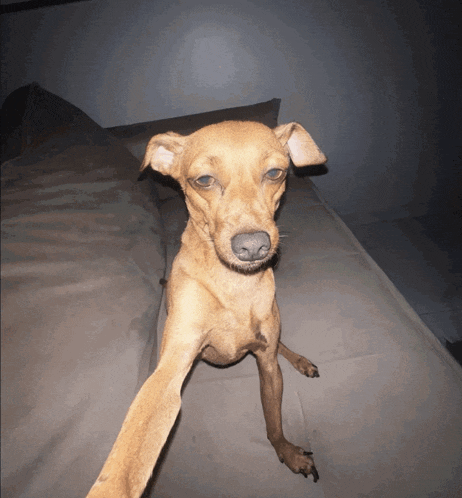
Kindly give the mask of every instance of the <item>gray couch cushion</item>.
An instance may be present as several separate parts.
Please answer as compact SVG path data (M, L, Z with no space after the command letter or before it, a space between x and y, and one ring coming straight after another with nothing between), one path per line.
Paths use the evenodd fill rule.
M33 84L24 93L27 97L21 122L14 127L13 144L22 136L20 155L2 164L2 495L10 497L83 497L95 479L115 439L128 406L155 363L156 325L162 290L159 281L165 270L163 231L157 207L157 197L150 180L137 182L139 162L110 134L73 106ZM16 150L5 141L4 151Z

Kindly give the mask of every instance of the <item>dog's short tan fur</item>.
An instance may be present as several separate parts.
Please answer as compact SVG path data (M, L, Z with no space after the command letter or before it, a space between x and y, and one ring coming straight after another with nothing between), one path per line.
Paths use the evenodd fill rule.
M167 303L168 311L157 369L146 381L133 401L113 448L98 478L88 494L88 498L133 498L141 495L180 409L182 384L196 359L201 358L216 364L224 365L235 362L251 351L256 357L261 386L261 396L268 437L278 456L294 473L312 474L316 482L318 476L311 454L287 441L283 434L281 418L282 377L277 358L278 352L291 362L297 370L310 377L318 376L317 366L280 344L280 318L275 296L275 284L271 263L278 244L278 232L273 218L284 190L290 156L295 166L325 163L326 159L307 132L297 123L282 125L273 130L259 123L230 121L206 127L186 137L171 133L154 136L148 144L142 170L148 166L179 181L184 191L190 216L182 238L181 248L174 262L167 286Z

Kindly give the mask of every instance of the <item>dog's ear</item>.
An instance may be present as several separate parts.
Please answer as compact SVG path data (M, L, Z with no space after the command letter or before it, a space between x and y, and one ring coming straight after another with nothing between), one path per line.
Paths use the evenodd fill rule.
M146 148L146 152L140 169L142 171L149 166L153 169L165 175L176 177L177 175L174 169L176 163L176 159L183 150L187 137L178 134L173 132L168 132L166 133L153 136L150 140Z
M294 164L297 167L313 165L324 164L327 160L326 156L322 153L308 132L298 123L294 122L288 124L280 125L273 130L283 147L287 149Z

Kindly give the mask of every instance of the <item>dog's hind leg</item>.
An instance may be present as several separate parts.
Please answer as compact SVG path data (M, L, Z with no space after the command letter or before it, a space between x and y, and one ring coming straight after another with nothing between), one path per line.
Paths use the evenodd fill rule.
M319 372L317 366L304 357L292 351L279 341L278 349L278 353L280 354L292 364L292 366L302 374L312 378L319 377Z

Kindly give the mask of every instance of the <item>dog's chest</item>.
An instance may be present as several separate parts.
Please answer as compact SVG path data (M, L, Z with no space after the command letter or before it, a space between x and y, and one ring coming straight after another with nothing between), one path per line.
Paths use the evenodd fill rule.
M279 326L270 318L263 321L250 314L240 314L223 312L219 318L213 323L208 335L208 344L202 351L201 358L214 364L221 365L225 365L239 361L244 356L250 351L254 352L267 349L271 340L274 340L274 336L275 330L272 329Z

